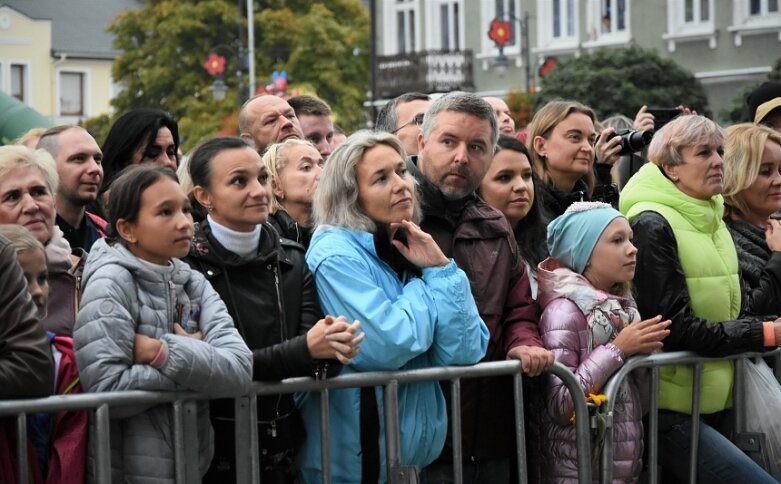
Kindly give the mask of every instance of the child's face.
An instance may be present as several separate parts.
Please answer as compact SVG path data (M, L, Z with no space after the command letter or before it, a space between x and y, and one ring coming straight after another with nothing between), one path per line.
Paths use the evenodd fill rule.
M156 264L166 265L172 257L180 258L186 256L189 251L194 228L193 219L190 213L190 202L177 182L167 177L162 177L144 191L141 197L141 204L136 223L131 223L120 220L118 227L122 236L128 243L128 247L133 254L140 258Z
M18 261L23 270L27 283L28 290L38 310L38 314L40 318L45 318L47 311L47 304L49 292L48 273L45 254L44 251L37 249L31 249L22 251L17 254Z

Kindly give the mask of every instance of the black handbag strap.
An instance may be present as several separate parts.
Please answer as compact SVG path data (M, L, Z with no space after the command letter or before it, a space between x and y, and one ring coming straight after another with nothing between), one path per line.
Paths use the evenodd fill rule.
M379 481L380 473L380 457L379 438L380 430L378 406L374 387L362 387L360 390L360 436L361 446L362 484L375 484Z

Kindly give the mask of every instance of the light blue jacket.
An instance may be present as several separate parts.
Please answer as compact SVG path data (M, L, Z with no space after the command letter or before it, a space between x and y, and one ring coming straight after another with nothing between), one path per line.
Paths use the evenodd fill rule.
M490 333L478 314L467 277L452 260L447 266L422 269L422 278L405 277L402 281L390 266L378 258L371 233L325 226L315 233L305 258L314 276L322 308L328 314L346 316L350 322L359 320L366 335L352 364L344 367L342 375L357 372L426 368L439 366L475 364L484 357ZM441 454L447 430L447 416L444 398L438 381L399 386L398 390L401 460L404 465L426 466ZM330 418L331 476L334 482L357 483L361 482L360 393L358 389L329 391ZM320 412L319 395L313 393L298 396L308 435L298 458L303 480L308 483L322 483L319 418ZM376 392L380 414L380 437L381 481L386 482L384 431L382 412L383 390L377 386Z

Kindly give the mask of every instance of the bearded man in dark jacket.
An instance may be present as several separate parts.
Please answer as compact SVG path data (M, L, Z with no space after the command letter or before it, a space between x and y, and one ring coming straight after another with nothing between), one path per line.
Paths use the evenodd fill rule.
M447 257L452 257L469 278L472 292L481 315L491 334L485 361L499 361L509 358L521 359L524 374L537 376L554 362L553 354L543 348L538 329L539 308L531 296L528 275L519 255L512 229L502 214L480 199L475 193L491 162L498 137L498 124L491 106L475 94L454 91L435 101L426 112L419 138L419 156L410 158L408 166L418 182L424 215L420 228L431 234ZM461 384L462 409L461 414L464 482L508 482L515 448L514 418L511 380L506 377L466 379ZM442 456L422 473L423 482L439 482L453 477L449 438Z

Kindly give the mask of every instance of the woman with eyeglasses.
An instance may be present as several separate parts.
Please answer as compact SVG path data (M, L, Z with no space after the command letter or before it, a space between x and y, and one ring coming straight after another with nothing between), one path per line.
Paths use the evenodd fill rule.
M139 108L128 111L118 118L112 126L102 146L104 175L99 198L89 210L104 217L103 205L106 201L108 192L112 183L126 166L147 163L154 163L176 171L179 161L179 135L177 122L168 114L162 110L149 108Z

